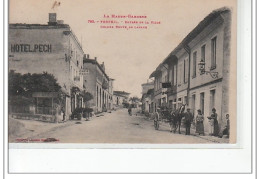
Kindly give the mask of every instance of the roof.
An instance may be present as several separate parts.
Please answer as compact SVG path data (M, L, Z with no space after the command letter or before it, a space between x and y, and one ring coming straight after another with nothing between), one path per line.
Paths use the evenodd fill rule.
M122 96L126 96L130 95L130 93L123 91L113 91L114 96L115 95Z
M149 82L141 84L142 86L149 85L153 85L154 83L154 81L150 82Z
M42 24L34 24L18 23L11 23L10 25L9 23L9 28L12 29L54 29L65 28L69 28L71 27L67 24L58 24L54 25Z
M115 80L111 78L109 78L109 77L105 72L101 66L97 61L96 59L92 59L86 58L84 57L83 61L83 65L85 63L90 63L98 66L98 68L103 72L101 73L105 73L104 74L108 80Z
M183 48L185 48L189 42L191 42L198 34L204 30L204 28L208 26L212 21L218 17L223 13L228 12L230 12L230 9L226 7L221 7L223 8L217 9L213 11L207 16L191 31L181 42L168 56L164 59L162 63L159 64L156 70L150 75L150 78L155 76L154 75L155 71L158 70L158 67L162 64L166 62L168 58L174 55Z
M191 31L182 41L170 54L168 57L177 52L186 45L192 40L201 32L203 31L205 27L206 27L215 19L220 15L225 12L230 12L230 9L226 7L222 7L224 8L217 9L213 11L207 16ZM166 60L165 58L164 62Z
M150 95L154 93L154 89L150 89L147 91L147 95Z
M64 28L68 29L68 30L72 36L75 40L77 44L78 45L80 50L84 53L82 46L79 41L75 34L74 33L71 28L68 24L58 24L58 23L54 25L50 24L34 24L18 23L12 23L14 24L9 24L9 29L60 29Z

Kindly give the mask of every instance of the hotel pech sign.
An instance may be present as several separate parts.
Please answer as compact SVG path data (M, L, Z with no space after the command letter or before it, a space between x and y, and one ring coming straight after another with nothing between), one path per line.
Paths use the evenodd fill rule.
M26 44L11 44L10 47L11 52L14 53L35 53L39 52L44 53L51 53L52 51L52 45L50 44L32 44L34 45Z

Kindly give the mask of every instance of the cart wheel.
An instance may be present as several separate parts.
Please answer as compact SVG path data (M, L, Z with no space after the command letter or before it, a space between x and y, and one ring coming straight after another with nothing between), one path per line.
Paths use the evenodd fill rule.
M154 125L156 131L157 130L159 129L159 121L154 121Z

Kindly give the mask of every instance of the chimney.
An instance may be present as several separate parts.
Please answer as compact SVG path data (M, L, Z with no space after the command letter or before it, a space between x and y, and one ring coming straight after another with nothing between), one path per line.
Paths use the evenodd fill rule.
M57 23L57 19L56 21L57 14L55 13L49 13L49 20L48 25L56 25Z

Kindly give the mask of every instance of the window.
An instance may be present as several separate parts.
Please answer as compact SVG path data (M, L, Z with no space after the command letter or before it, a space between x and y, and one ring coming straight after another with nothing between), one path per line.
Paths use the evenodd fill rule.
M188 104L188 100L187 96L184 96L184 104Z
M196 73L197 59L197 52L194 52L193 55L193 76L191 77L195 78L196 77Z
M216 68L216 43L217 37L214 37L211 41L211 70Z
M172 69L169 69L169 82L172 82Z
M186 63L185 64L186 60L184 59L183 72L184 72L183 79L184 84L186 81L186 71L185 73L186 65L185 67Z
M185 75L181 74L183 71L183 63L179 63L181 64L178 64L178 86L182 84L183 80L183 76Z
M173 76L173 81L174 87L177 83L177 65L174 65L173 71L174 69Z
M97 87L97 91L96 95L97 99L96 98L97 102L96 106L98 107L98 100L99 102L98 98L99 94L98 96L98 85Z
M203 45L201 48L201 59L204 63L205 61L205 49L206 45Z
M203 115L204 113L204 93L200 93L200 108L202 112Z

